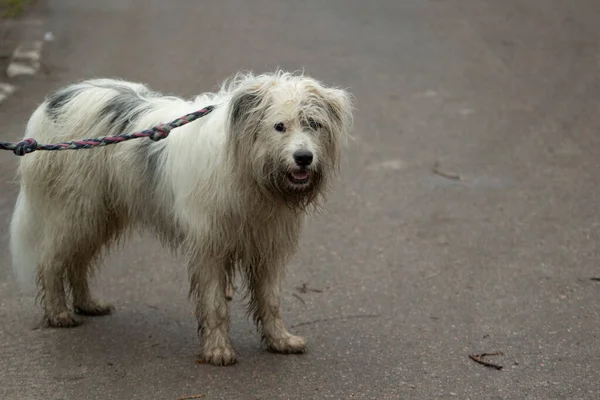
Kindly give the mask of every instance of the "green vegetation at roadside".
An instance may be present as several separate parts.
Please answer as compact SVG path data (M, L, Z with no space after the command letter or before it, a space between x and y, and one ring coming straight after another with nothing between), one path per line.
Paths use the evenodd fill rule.
M0 17L5 17L7 18L16 17L22 14L25 10L27 6L32 0L0 0Z

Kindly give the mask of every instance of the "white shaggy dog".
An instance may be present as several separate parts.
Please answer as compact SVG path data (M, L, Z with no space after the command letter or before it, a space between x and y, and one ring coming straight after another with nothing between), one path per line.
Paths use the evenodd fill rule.
M74 314L99 315L109 314L113 307L91 297L87 279L94 262L109 245L136 229L149 229L166 245L185 252L189 258L190 295L195 301L205 360L216 365L234 364L237 356L229 338L229 311L225 289L237 271L244 278L249 296L249 308L268 348L281 353L298 353L306 350L306 339L288 333L280 314L280 286L286 262L296 250L305 214L318 208L339 165L341 151L352 124L351 96L344 90L326 87L309 77L278 71L265 75L239 74L225 83L217 93L205 93L190 101L159 95L141 84L109 79L94 79L65 87L42 103L30 117L25 136L47 143L138 131L155 126L209 105L217 106L210 115L173 131L167 139L156 142L146 138L97 149L72 151L39 151L23 157L19 169L21 187L11 225L11 248L15 273L21 279L37 270L39 294L49 326L70 327L80 323ZM67 305L66 294L72 294L72 309Z

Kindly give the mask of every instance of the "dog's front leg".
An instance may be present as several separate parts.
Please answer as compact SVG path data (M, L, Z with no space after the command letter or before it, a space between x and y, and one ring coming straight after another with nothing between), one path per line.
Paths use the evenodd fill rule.
M258 268L252 268L247 270L251 293L251 302L250 307L254 312L255 320L261 329L263 338L271 351L282 353L302 353L306 351L306 341L304 337L293 335L286 329L280 310L281 284L281 276L284 268L274 264L268 264Z
M198 330L203 340L203 355L206 362L215 365L230 365L236 363L236 354L229 337L229 330L230 320L228 303L226 297L228 264L208 257L196 257L191 260L189 266L191 284L190 293L196 302L196 314L198 321Z

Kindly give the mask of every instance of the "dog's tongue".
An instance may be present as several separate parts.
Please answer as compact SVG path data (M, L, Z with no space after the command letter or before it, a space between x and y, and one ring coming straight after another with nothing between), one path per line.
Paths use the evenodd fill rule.
M303 180L307 179L309 174L308 171L296 171L292 173L292 175L293 177L298 180Z

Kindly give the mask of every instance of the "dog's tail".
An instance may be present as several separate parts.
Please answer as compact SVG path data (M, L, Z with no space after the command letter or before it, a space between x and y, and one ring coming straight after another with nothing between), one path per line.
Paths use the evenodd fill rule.
M12 266L14 275L19 285L23 287L29 287L33 285L35 281L35 276L38 259L37 249L40 238L39 232L36 228L34 212L26 195L23 188L22 188L18 196L10 226L10 247L12 259Z

